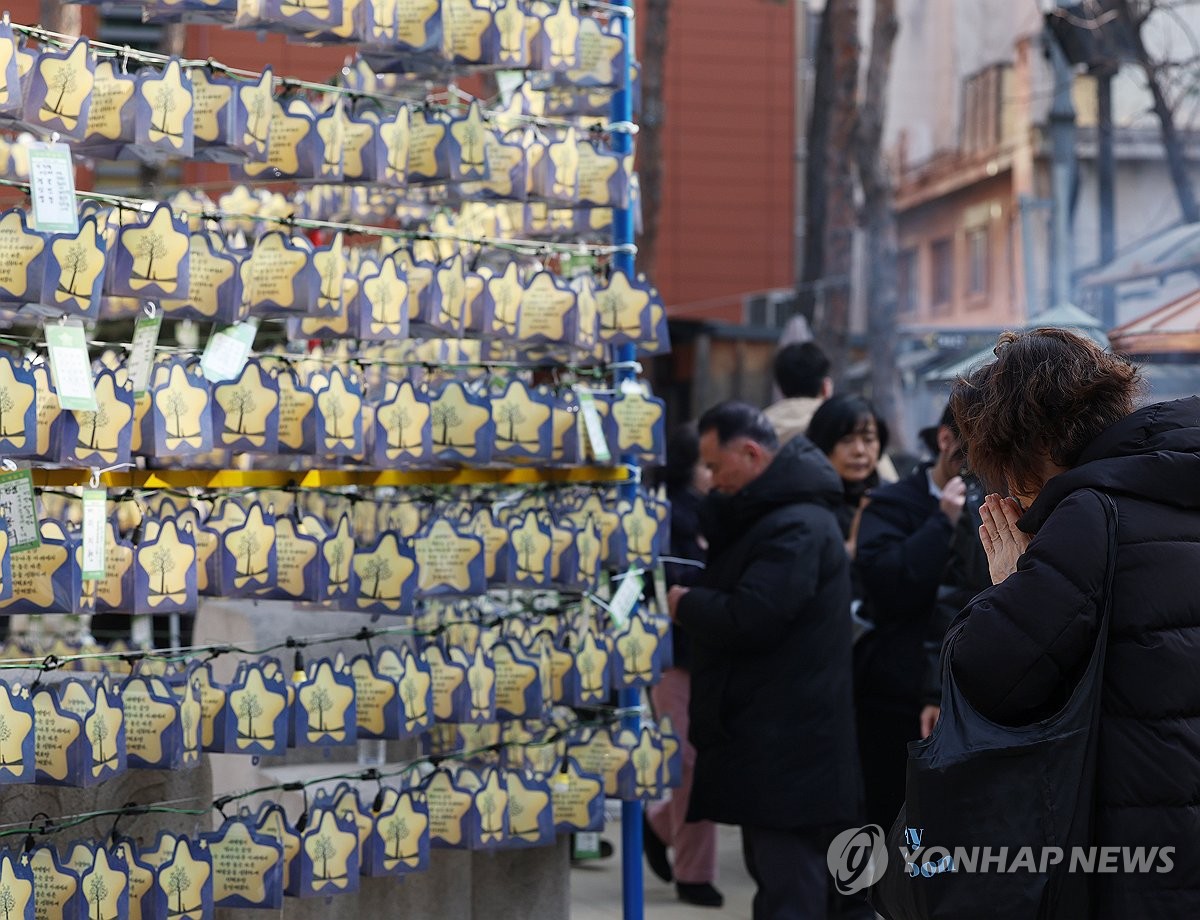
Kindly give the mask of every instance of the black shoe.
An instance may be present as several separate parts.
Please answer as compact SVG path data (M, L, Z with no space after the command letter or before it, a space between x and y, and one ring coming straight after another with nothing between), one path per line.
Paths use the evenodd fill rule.
M600 842L599 855L601 859L611 858L615 852L613 844L607 840L602 839Z
M666 883L673 881L673 875L672 868L667 855L667 847L655 833L647 818L643 815L643 849L648 863L653 873L662 881Z
M709 883L681 883L676 883L677 896L681 901L695 906L719 908L723 906L724 900L723 895Z

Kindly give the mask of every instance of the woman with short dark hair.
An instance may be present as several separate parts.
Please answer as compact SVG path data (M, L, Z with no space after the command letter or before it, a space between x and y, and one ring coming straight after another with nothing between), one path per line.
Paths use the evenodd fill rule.
M945 648L958 685L982 715L1005 726L1028 726L1062 709L1091 659L1106 606L1110 613L1101 702L1093 838L1097 847L1175 847L1171 871L1120 871L1096 875L1091 917L1115 920L1200 917L1200 569L1200 398L1134 408L1142 386L1137 368L1089 340L1059 328L1002 335L993 362L958 381L950 401L973 467L992 488L1006 488L1010 497L987 496L980 531L994 584L970 602ZM1115 559L1110 559L1109 498L1117 505ZM1012 806L1038 809L1038 778L1030 776L1030 799ZM1079 905L1054 915L1083 916ZM1113 567L1111 599L1107 597L1106 576Z
M845 499L843 505L836 511L849 554L853 559L857 521L868 492L880 482L878 467L880 459L886 449L889 435L888 426L869 401L861 397L847 394L834 396L824 402L814 413L807 430L807 436L827 457L842 481Z

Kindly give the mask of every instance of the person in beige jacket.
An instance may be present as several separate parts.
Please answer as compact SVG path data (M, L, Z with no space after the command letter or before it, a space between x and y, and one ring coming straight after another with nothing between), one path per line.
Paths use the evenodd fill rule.
M789 344L776 353L773 370L776 383L784 398L765 409L765 413L775 430L781 444L786 443L796 436L804 434L816 409L833 394L833 382L830 376L830 361L820 347L813 342Z
M764 413L774 428L781 445L806 432L813 415L820 406L834 394L834 384L830 375L831 363L821 348L815 342L791 343L778 351L773 366L774 378L783 398L765 409ZM889 457L884 455L879 458L877 470L881 482L889 483L899 480L896 470Z

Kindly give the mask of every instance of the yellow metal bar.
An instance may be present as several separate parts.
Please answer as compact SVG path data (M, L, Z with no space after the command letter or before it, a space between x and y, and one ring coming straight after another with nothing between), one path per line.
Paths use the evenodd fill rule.
M174 469L117 471L103 473L100 478L105 487L148 489L162 488L263 489L292 487L311 488L394 486L521 485L549 483L622 482L631 478L628 467L587 467L517 468L481 468L434 470L365 470L343 469L287 471L283 470L220 470ZM90 470L63 468L32 468L34 485L38 487L62 487L86 485L90 478Z

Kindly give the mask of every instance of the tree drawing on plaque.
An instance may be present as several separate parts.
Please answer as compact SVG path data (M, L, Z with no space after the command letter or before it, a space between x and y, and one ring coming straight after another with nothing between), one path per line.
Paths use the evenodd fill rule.
M81 271L86 271L89 266L89 249L83 242L75 242L66 249L60 264L61 272L58 286L58 290L75 297L83 297L90 294L90 290L76 290L75 286Z
M516 334L517 328L517 310L520 300L520 291L519 284L515 285L504 284L497 286L494 295L494 325L500 333L511 336Z
M385 854L388 858L399 860L410 858L411 854L404 854L402 845L408 838L410 834L406 820L399 816L394 816L384 823L381 829L386 842L385 849Z
M619 293L614 291L611 288L600 293L597 298L597 303L601 316L601 328L606 331L615 331L621 329L620 322L620 313L622 305L622 299Z
M652 775L648 780L648 769L651 763L650 753L643 748L639 748L633 755L633 761L636 773L636 784L639 789L644 789L653 785L653 779Z
M168 124L168 116L177 109L176 96L173 87L164 85L155 91L153 105L153 111L160 120L156 125L152 118L152 125L156 130L165 135L182 136L182 130L178 132L171 131Z
M498 835L502 832L499 823L494 818L498 810L496 798L489 790L480 797L479 808L482 819L481 830L484 835Z
M552 67L563 67L573 63L576 57L575 39L578 33L578 24L573 18L569 4L561 3L557 12L544 20L543 27L550 40L550 63Z
M443 446L453 446L450 437L450 431L462 424L462 419L454 406L447 404L438 404L433 407L432 416L435 427L440 426L441 433L436 442Z
M526 417L519 404L512 402L506 402L499 405L497 412L497 421L508 426L507 435L504 439L512 444L520 443L516 436L516 427L526 421Z
M633 553L637 555L645 555L649 550L641 550L640 543L642 537L645 533L645 524L642 518L638 517L633 517L628 523L626 530L632 544L630 548Z
M6 414L12 411L15 407L15 401L7 386L0 389L0 437L6 437L15 433L8 430L7 421L12 419L10 415L6 421Z
M387 159L386 164L389 170L402 179L405 175L407 168L409 126L406 111L401 110L394 121L383 126L381 133L383 140L387 147Z
M48 90L46 98L42 105L42 111L55 115L65 116L69 114L63 110L63 101L68 93L73 93L78 85L79 72L69 63L65 62L56 68L54 74L48 82ZM53 105L47 104L52 92L58 92L57 97Z
M531 555L535 547L535 541L532 535L528 533L522 533L517 537L516 544L519 556L519 570L528 574L532 574L531 563Z
M515 0L503 4L495 11L494 18L500 38L500 53L504 63L521 61L525 56L524 42L526 26L525 13Z
M103 913L103 900L108 897L109 889L103 878L99 874L94 874L88 883L87 890L89 905L89 920L104 920Z
M373 331L378 331L400 322L402 302L396 295L392 285L394 274L394 267L390 278L381 270L380 274L376 277L370 299L374 320L372 324ZM394 306L394 317L390 314Z
M645 649L641 637L634 631L624 643L624 651L630 658L629 664L632 666L627 669L632 673L640 675L643 672L639 665L639 657Z
M179 439L187 437L184 433L182 424L183 416L188 410L186 400L179 391L171 391L166 396L163 403L164 414L170 419L174 419L174 431L172 432L168 423L168 436Z
M336 304L340 304L342 296L342 283L344 272L344 264L341 256L340 245L335 244L334 249L327 253L320 253L325 258L318 258L323 264L321 274L321 283L319 293L319 305L327 309Z
M596 671L596 661L590 649L585 649L580 653L577 663L577 667L583 679L582 684L582 689L585 693L594 694L600 692L602 685L599 681L592 683L592 676Z
M192 750L195 746L195 738L193 734L195 726L195 717L189 706L183 705L180 711L182 737L185 750Z
M248 577L262 573L252 571L254 558L262 548L257 534L247 531L234 541L233 549L237 560L236 567L237 574Z
M104 741L109 737L109 728L107 722L104 718L98 717L93 720L93 725L91 731L91 740L95 748L95 756L97 764L103 764L116 757L115 750L112 758L106 757L104 751Z
M417 445L410 445L406 443L405 432L412 420L408 408L397 405L394 405L384 413L383 421L389 434L388 444L400 450L404 450Z
M330 585L343 585L347 583L349 575L348 567L343 574L343 567L346 563L347 547L343 541L335 538L331 543L329 552L330 574Z
M326 712L332 710L334 706L333 698L325 687L316 687L309 699L308 708L310 715L309 723L311 728L311 715L314 711L317 716L317 733L326 733L325 716ZM335 730L330 726L329 731Z
M257 144L264 144L267 140L266 128L270 125L269 113L273 102L269 93L255 91L244 93L243 98L247 100L247 114L248 112L246 135L251 141Z
M101 404L97 409L84 411L79 414L79 428L78 443L92 450L97 450L96 438L98 429L102 429L109 424L110 418L105 406ZM88 437L84 437L84 428L88 429ZM0 405L2 405L2 398L0 398Z
M394 573L388 560L377 554L370 559L363 568L362 577L364 581L373 579L372 587L366 593L369 598L381 598L380 587L381 582L391 578Z
M471 113L467 119L458 126L460 130L456 132L461 148L461 164L464 172L470 171L482 172L486 164L485 132L477 109L472 107Z
M147 230L141 237L134 250L135 259L132 273L137 277L151 281L161 280L154 275L154 259L164 257L168 252L167 241L161 233L153 230ZM146 259L144 268L139 269L139 262Z
M169 874L166 887L168 891L175 899L175 910L171 913L180 914L184 913L183 896L191 884L191 878L185 866L177 865Z
M406 729L410 731L426 721L427 713L421 693L417 685L417 681L414 674L408 674L400 682L401 695L405 703ZM418 702L422 704L418 710Z
M247 388L238 386L229 394L224 430L238 434L245 434L245 416L247 412L252 412L256 407L253 395ZM237 419L235 424L231 425L231 416L233 412L237 412Z
M442 290L442 296L439 301L438 321L443 324L453 326L458 322L465 293L465 283L459 272L454 270L447 270L439 273Z
M4 746L12 737L12 731L8 725L6 717L0 714L0 765L7 765L8 761L5 759Z
M3 910L4 916L4 920L11 920L11 913L16 907L16 900L9 885L0 886L0 910Z
M254 739L258 737L255 733L254 724L254 719L263 715L264 710L261 702L257 694L247 692L242 697L237 705L238 727L238 734L245 738ZM244 721L246 726L244 731L242 727Z
M167 575L175 569L175 561L169 548L164 546L155 549L150 556L149 565L151 576L151 592L162 597L168 593L166 581ZM157 589L152 581L155 576L158 580Z
M488 709L487 690L485 676L472 668L469 672L468 681L471 697L471 716L481 718L486 717Z
M317 878L324 880L330 879L327 860L336 855L336 850L333 842L326 834L322 834L315 839L311 853L314 863L314 869L317 860L321 860L321 870Z
M329 398L323 406L326 418L331 422L331 434L333 439L338 440L342 438L340 423L342 418L345 414L345 408L341 399L335 398Z
M537 830L536 824L530 827L521 827L519 819L524 815L526 810L519 797L515 796L511 796L509 802L510 834L515 837L522 837L529 834L536 834Z

